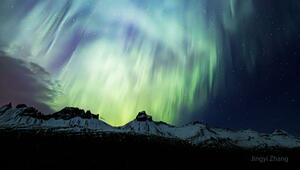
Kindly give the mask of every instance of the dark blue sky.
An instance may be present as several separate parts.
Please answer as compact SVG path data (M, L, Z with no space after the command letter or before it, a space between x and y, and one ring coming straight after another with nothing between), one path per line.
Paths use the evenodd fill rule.
M288 0L289 1L265 0L263 1L254 1L256 12L253 20L250 24L242 26L239 32L231 37L226 42L232 53L233 60L228 62L224 79L224 84L219 90L219 94L211 99L202 116L194 118L204 121L212 125L233 128L249 128L264 132L270 132L278 128L286 130L295 135L300 135L300 98L300 82L299 75L300 53L300 6L298 1ZM241 57L251 57L251 51L254 51L256 58L256 64L252 70L248 72L247 65L242 65ZM248 53L243 53L243 48L247 49Z

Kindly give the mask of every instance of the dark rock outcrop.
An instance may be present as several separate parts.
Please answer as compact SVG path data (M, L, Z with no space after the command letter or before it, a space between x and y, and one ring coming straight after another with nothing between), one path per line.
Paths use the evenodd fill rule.
M37 119L46 120L52 119L52 118L56 120L60 119L67 120L77 117L79 117L83 119L99 119L99 115L95 115L93 114L89 111L86 112L82 109L71 107L67 107L58 112L49 115L45 115L40 112L36 109L32 107L26 107L26 108L22 114L24 116L29 116ZM23 108L22 106L21 108Z
M99 119L99 115L95 115L90 112L89 110L86 112L82 109L71 107L67 107L58 112L54 113L51 115L50 116L55 119L62 119L66 120L71 119L75 117L81 117L83 119Z
M28 106L25 104L19 104L15 107L18 108L24 108Z
M152 121L152 116L148 115L147 115L145 111L140 111L142 112L139 112L136 118L137 121Z

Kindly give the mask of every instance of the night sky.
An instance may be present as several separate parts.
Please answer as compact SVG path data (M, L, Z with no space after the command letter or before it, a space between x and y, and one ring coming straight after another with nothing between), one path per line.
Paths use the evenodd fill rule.
M264 132L271 132L274 128L285 129L293 134L300 135L300 128L299 124L300 118L300 107L299 103L300 89L299 69L300 57L300 6L298 1L279 1L265 0L263 1L253 1L255 5L255 12L253 15L253 20L235 35L231 37L225 44L232 50L232 55L233 61L228 63L225 78L225 82L221 87L217 96L210 99L208 104L204 110L205 115L195 116L195 119L201 118L202 120L221 127L230 127L235 129L244 128L250 128ZM249 72L246 65L242 65L238 58L245 53L241 49L246 45L246 56L254 50L256 62L254 68Z
M300 136L300 109L298 68L300 51L300 2L296 0L226 0L118 0L114 1L104 0L63 0L57 1L35 0L2 0L0 7L0 95L0 104L11 102L33 105L46 113L58 110L66 106L76 106L99 114L104 120L113 125L122 125L133 119L138 111L145 110L157 120L161 120L172 124L179 125L194 121L202 121L214 126L238 129L252 129L264 132L270 132L275 129L283 129Z

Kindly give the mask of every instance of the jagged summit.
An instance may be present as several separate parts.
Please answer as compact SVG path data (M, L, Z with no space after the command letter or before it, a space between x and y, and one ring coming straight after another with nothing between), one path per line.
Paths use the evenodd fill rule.
M15 107L18 108L24 108L28 106L25 104L19 104ZM11 106L11 103L10 104Z
M22 128L26 127L45 128L68 129L76 128L100 130L112 130L113 128L109 125L103 121L99 120L99 115L92 114L90 111L86 111L86 112L82 109L77 108L73 107L67 107L59 111L52 114L47 115L42 113L34 107L29 107L24 104L19 104L14 107L10 103L1 107L0 108L0 128Z
M146 111L141 111L141 113L140 111L136 117L136 120L139 121L152 121L152 116L148 115L147 115Z
M89 110L85 112L83 109L81 109L73 107L66 107L60 111L53 114L51 115L56 119L62 119L67 120L75 117L79 117L83 119L99 119L99 115L97 114L92 114Z
M60 119L65 120L69 120L73 118L78 117L84 119L99 119L99 116L100 115L91 113L89 110L85 112L83 109L81 109L74 107L66 107L59 111L52 114L46 115L40 112L36 109L33 107L29 107L25 104L18 104L17 106L16 104L16 109L24 109L24 111L20 114L23 116L27 116L38 119L45 120L53 119L58 120ZM12 108L12 104L10 103L8 104L3 106L2 108L4 109L4 108L8 109Z

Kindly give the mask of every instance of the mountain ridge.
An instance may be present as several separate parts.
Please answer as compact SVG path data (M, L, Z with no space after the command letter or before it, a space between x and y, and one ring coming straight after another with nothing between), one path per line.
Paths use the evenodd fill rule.
M232 148L236 147L249 149L272 148L288 148L292 149L296 148L300 148L300 140L284 131L279 129L274 130L274 132L269 134L261 133L251 130L233 130L211 127L199 122L194 122L181 126L176 126L170 125L164 122L151 120L153 118L144 111L139 112L135 119L120 127L114 127L102 120L98 120L99 116L94 114L89 111L84 111L83 109L68 107L49 115L45 115L43 114L33 107L29 107L21 103L14 108L12 104L8 104L0 107L0 129L12 129L16 130L21 129L25 129L29 130L36 129L50 129L53 133L57 132L72 133L78 133L82 135L87 131L96 135L100 135L103 133L110 133L131 134L151 136L157 136L165 138L176 139L182 140L191 144L191 145L212 148Z

